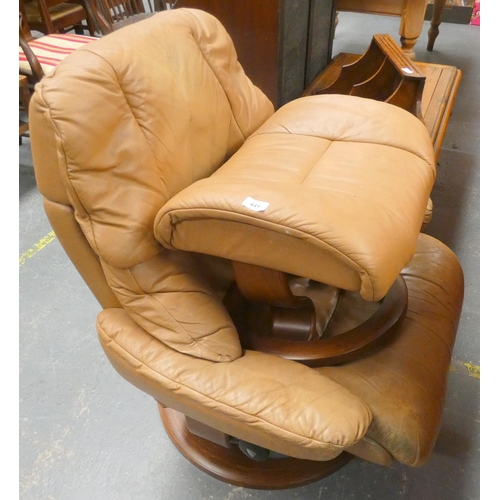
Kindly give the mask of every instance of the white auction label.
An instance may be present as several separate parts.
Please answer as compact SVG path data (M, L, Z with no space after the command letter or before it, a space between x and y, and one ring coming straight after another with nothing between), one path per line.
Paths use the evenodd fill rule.
M253 211L265 211L269 205L269 203L267 202L256 200L251 197L247 197L242 203L242 205L249 209Z

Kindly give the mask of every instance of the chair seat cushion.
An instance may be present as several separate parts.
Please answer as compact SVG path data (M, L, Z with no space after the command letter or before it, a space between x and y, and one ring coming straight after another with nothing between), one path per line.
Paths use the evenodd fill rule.
M58 64L70 54L79 48L97 39L96 37L72 34L52 34L36 39L29 43L30 47L40 63L45 75L50 74ZM27 74L33 74L26 56L20 46L19 48L19 68L22 73Z
M378 300L384 296L402 269L412 258L435 177L435 167L432 143L424 124L410 113L392 105L363 98L339 95L322 95L302 98L285 105L269 118L221 168L209 177L194 183L169 200L156 216L155 228L157 239L168 248L201 252L304 276L344 289L359 291L366 300Z

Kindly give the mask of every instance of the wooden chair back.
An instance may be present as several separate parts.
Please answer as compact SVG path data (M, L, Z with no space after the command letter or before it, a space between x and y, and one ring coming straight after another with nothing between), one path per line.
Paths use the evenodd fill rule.
M95 17L95 22L103 35L104 35L128 25L139 21L148 17L157 10L155 0L84 0Z
M175 5L177 2L177 0L153 0L154 7L156 12L158 12L164 10L172 9Z
M19 5L23 4L25 8L25 12L31 29L38 31L46 35L53 33L62 33L74 30L78 33L83 34L85 28L84 21L88 24L88 13L84 5L84 0L19 0Z
M32 71L32 75L25 75L31 87L43 78L44 72L37 58L28 44L34 39L29 26L24 5L21 0L19 3L19 45L25 54Z
M23 0L19 0L19 34L21 40L21 38L26 42L31 42L34 38L31 32Z

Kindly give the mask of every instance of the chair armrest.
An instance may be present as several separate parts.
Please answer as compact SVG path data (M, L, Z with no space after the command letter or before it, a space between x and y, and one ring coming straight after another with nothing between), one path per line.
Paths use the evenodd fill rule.
M211 287L200 275L195 258L183 252L172 252L164 251L132 267L123 269L114 267L103 261L102 266L108 283L123 307L134 321L148 333L173 349L191 356L219 362L231 361L241 356L241 346L237 331L222 302Z
M117 371L126 379L168 407L175 409L199 421L233 436L286 455L314 460L329 460L340 454L343 449L359 441L365 434L371 421L371 411L363 401L339 384L319 374L313 369L289 360L253 351L246 351L242 357L227 363L216 363L182 354L167 347L138 327L122 309L107 309L99 314L97 326L101 343L106 354Z

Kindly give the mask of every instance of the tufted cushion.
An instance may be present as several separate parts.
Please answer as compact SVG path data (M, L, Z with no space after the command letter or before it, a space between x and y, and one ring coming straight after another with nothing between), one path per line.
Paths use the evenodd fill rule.
M155 230L158 238L167 248L197 251L295 274L345 289L359 291L366 300L378 300L384 297L401 270L412 258L435 177L435 167L432 143L424 124L408 112L392 105L358 97L339 95L321 95L298 99L283 106L254 133L231 159L209 178L194 183L167 202L156 217ZM257 212L243 203L247 197L270 204Z
M45 75L50 74L59 63L69 55L78 49L97 39L96 37L72 34L52 34L38 38L32 41L28 44L40 63ZM22 73L27 74L32 74L32 70L22 49L19 46L19 68Z

